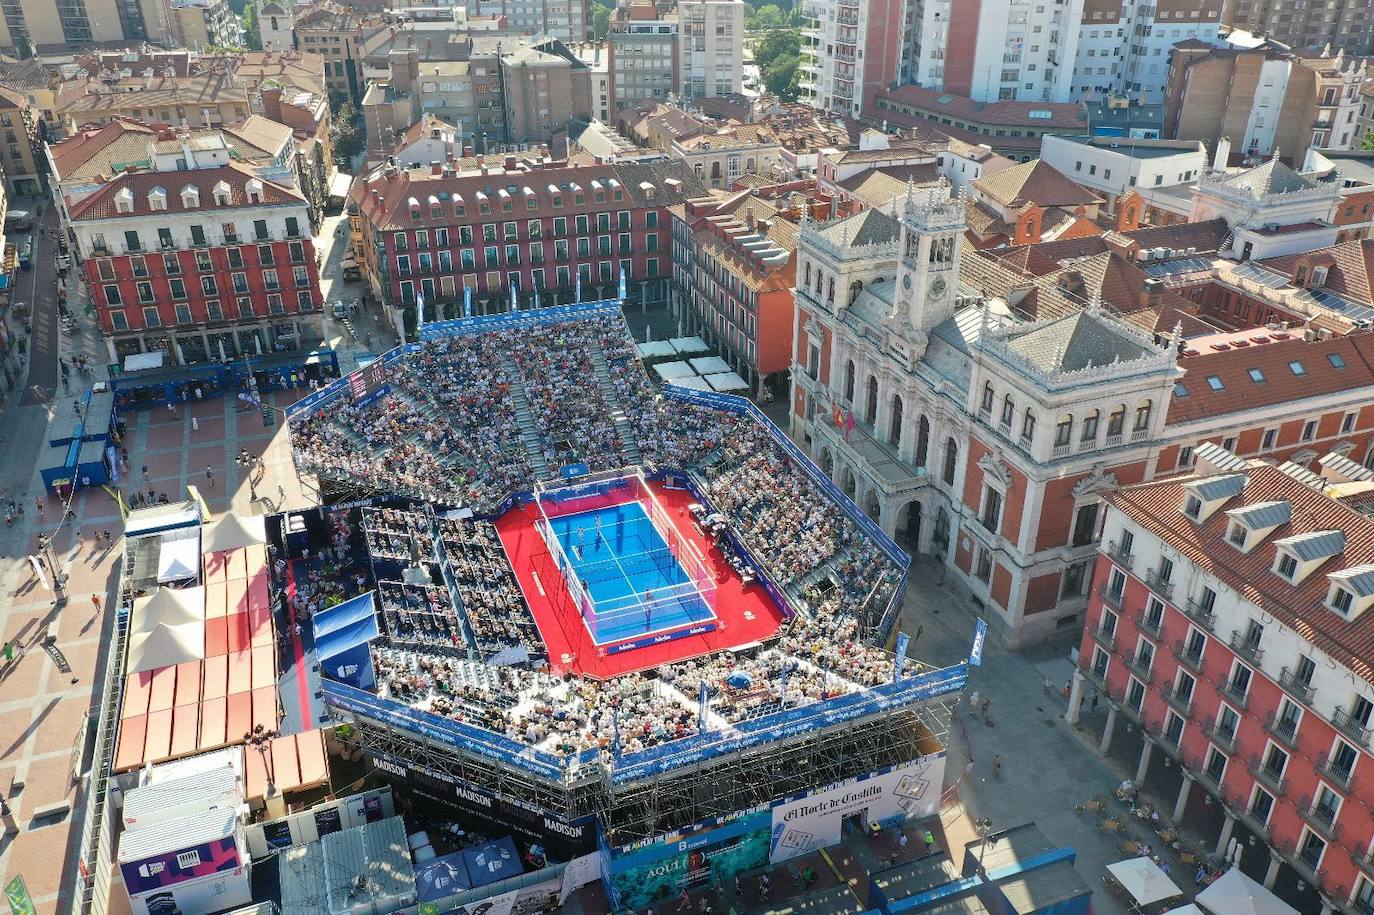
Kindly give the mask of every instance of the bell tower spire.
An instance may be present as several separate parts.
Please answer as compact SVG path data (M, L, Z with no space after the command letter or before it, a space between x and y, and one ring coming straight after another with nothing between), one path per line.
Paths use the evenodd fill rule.
M959 265L965 227L965 201L962 195L952 199L948 195L948 185L917 189L909 183L901 217L900 251L896 300L904 306L896 309L913 330L923 334L953 314L957 292Z

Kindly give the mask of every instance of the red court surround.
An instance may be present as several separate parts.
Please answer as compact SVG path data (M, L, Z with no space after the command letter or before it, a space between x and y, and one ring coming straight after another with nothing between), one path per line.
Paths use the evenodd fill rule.
M512 510L496 522L497 531L549 653L551 669L604 679L769 638L781 627L783 612L758 584L745 586L717 548L697 528L686 507L694 501L691 493L649 482L679 534L699 547L716 581L715 607L717 630L710 632L602 657L575 608L544 542L534 525L540 514L532 503ZM577 511L606 507L627 501L624 492L602 496L577 499Z

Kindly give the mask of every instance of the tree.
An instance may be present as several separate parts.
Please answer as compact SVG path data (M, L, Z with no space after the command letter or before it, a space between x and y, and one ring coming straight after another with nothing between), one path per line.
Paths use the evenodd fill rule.
M331 128L335 159L341 166L347 169L351 168L356 157L364 149L364 138L360 123L361 118L357 108L349 100L341 106L333 121Z
M593 5L593 14L594 34L597 39L604 39L609 31L610 20L613 12L612 7L598 2Z
M1365 134L1361 143L1361 149L1366 150L1374 150L1374 131L1370 131Z
M262 45L258 15L258 10L256 4L248 4L241 16L244 43L249 50L262 50Z
M754 57L760 69L761 80L768 91L784 99L795 100L798 90L798 70L800 58L801 33L794 29L778 29L767 32L755 48Z
M776 29L785 29L789 24L789 14L775 3L768 3L749 13L746 17L746 30L751 31L766 31Z

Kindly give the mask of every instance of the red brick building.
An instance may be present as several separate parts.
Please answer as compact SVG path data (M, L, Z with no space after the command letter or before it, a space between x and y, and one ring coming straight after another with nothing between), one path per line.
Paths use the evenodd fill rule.
M1374 520L1370 516L1374 473L1331 453L1307 469L1287 462L1279 467L1212 446L1200 448L1194 474L1124 489L1110 497L1068 717L1077 722L1088 686L1109 704L1099 748L1136 764L1136 782L1208 843L1204 850L1220 856L1238 839L1241 869L1305 912L1369 912L1374 906L1374 788L1370 736L1374 713L1374 618L1363 615L1374 601Z
M356 248L374 293L388 308L396 327L413 326L416 297L424 296L427 320L460 314L466 286L472 289L474 314L508 310L512 285L520 307L572 302L580 273L583 301L616 296L622 268L631 298L662 302L671 268L669 207L705 190L682 162L583 164L507 155L504 159L464 159L429 167L406 168L383 166L356 182L348 198Z
M322 304L307 202L297 189L262 179L250 167L231 163L191 169L126 170L69 207L70 224L112 361L133 353L164 350L173 362L184 363L315 345L322 340Z

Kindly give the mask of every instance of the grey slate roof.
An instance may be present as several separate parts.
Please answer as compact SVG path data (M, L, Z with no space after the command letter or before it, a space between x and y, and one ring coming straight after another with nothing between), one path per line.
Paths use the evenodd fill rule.
M1286 500L1279 500L1248 505L1227 512L1228 517L1253 531L1276 527L1289 521L1292 515L1292 504Z
M1347 544L1344 532L1337 530L1326 531L1315 531L1275 541L1276 546L1284 547L1302 561L1309 561L1326 558L1342 552Z
M818 234L837 245L864 245L896 241L900 235L900 225L898 220L876 209L866 209L855 215L836 221L818 229Z
M1194 454L1198 461L1205 461L1220 471L1233 471L1242 470L1247 466L1247 462L1232 452L1213 442L1204 442L1195 449Z
M1363 564L1331 573L1329 577L1334 580L1341 582L1344 587L1351 591L1359 597L1367 597L1374 594L1374 564Z
M1315 489L1324 489L1325 481L1321 476L1301 465L1288 461L1286 461L1279 465L1279 469L1291 477Z
M1316 182L1299 174L1276 159L1271 159L1262 164L1222 180L1230 188L1250 191L1254 196L1292 193L1318 187Z
M1241 473L1236 473L1207 478L1188 484L1188 488L1203 502L1210 502L1233 497L1239 494L1243 489L1248 479L1246 475Z
M1323 468L1339 474L1349 480L1362 481L1374 480L1374 472L1369 469L1345 456L1332 452L1320 458L1318 462Z
M1111 326L1106 318L1088 311L1081 311L1034 327L1007 340L1008 347L1033 363L1049 371L1077 371L1093 366L1103 366L1118 362L1125 363L1156 354L1142 341Z

